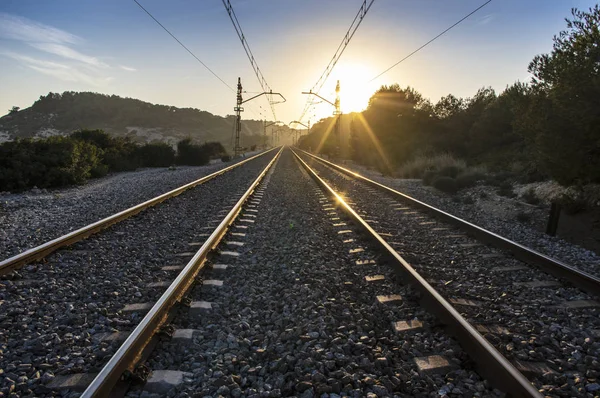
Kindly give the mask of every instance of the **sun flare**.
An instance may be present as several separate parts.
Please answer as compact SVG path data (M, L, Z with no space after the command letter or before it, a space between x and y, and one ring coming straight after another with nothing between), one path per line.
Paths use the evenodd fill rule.
M340 105L343 113L358 112L362 111L367 107L369 99L373 92L371 87L367 82L374 74L372 70L363 64L355 63L339 64L332 74L333 80L340 80Z
M339 79L340 85L340 105L342 113L347 114L353 112L360 112L366 109L369 99L376 90L374 83L368 83L369 79L374 75L374 70L364 64L347 62L338 64L333 71L325 86L321 91L321 95L333 103L335 99L335 87ZM318 99L314 99L314 104L318 106L308 115L309 119L318 120L322 118L330 117L333 113L333 108L328 104Z

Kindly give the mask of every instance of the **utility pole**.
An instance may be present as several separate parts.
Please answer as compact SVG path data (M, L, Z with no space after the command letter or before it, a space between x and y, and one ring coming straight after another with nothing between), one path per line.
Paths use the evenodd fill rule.
M339 96L340 88L340 83L338 79L336 87L336 98L334 103L330 101L316 93L311 90L308 92L301 92L304 94L314 95L317 97L333 106L334 106L335 110L333 114L336 118L335 124L336 146L334 156L339 158L340 152L340 142L341 118L340 95Z
M340 91L340 82L338 79L336 87L336 91L335 108L334 115L337 115L336 118L335 132L336 136L336 146L335 155L336 159L340 159L340 149L341 145L340 141L341 139L340 134L341 126L341 120L340 97L339 93Z
M238 77L237 94L237 98L236 107L233 109L236 113L236 131L234 151L234 157L236 157L240 154L242 149L240 145L241 125L241 113L245 110L240 106L247 102L264 95L270 96L269 98L269 102L271 105L279 103L286 102L285 98L282 94L278 93L273 93L272 90L268 92L263 92L248 99L243 100L242 93L242 88L241 79L242 78ZM279 96L284 100L280 102L272 102L272 96L275 95ZM264 130L265 140L266 142L266 129L267 125L265 120Z
M275 121L267 124L265 119L264 130L264 135L265 149L267 145L267 135L266 128L270 126L275 125L279 123L284 123L280 121ZM274 131L272 128L272 145L275 146L274 137L273 139Z
M242 93L242 88L241 79L242 78L238 77L237 92L237 98L236 107L233 109L236 113L236 129L234 149L234 157L238 157L242 149L240 145L241 125L241 113L244 109L241 106L243 102Z
M279 145L281 144L281 140L282 132L285 130L281 128L277 128L279 129L274 130L275 134L276 142L277 140L277 145Z
M308 130L308 134L310 134L310 121L308 121L308 125L306 125L303 123L299 121L293 121L289 123L290 127L292 124L299 124L302 126L306 127ZM297 144L299 140L300 132L300 130L295 129L295 144Z

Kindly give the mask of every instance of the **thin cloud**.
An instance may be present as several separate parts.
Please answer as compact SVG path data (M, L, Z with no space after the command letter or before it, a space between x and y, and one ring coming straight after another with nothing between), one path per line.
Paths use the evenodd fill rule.
M114 78L110 77L100 77L87 74L79 70L68 67L66 68L46 68L30 64L26 66L36 71L56 78L65 81L86 83L93 86L98 87L106 86Z
M106 77L98 76L94 74L86 73L74 66L55 62L36 58L29 56L12 52L0 52L0 55L6 56L18 61L25 66L40 73L65 81L86 83L93 86L98 87L104 86L114 79L111 77Z
M62 44L50 43L32 43L31 46L40 50L56 55L69 59L70 59L101 68L106 68L109 66L95 57L86 55L79 52L73 49Z
M18 61L22 63L27 65L31 65L48 68L56 68L69 69L69 66L50 61L37 59L26 55L6 51L2 51L0 54Z
M485 25L489 23L495 19L495 14L488 14L483 16L477 21L477 25Z
M85 40L78 36L57 28L22 17L0 12L0 39L19 41L28 45L32 50L18 53L0 50L0 54L13 59L34 71L65 81L86 83L95 86L103 86L114 79L106 74L112 67L97 57L86 54L74 48L85 44ZM133 67L117 66L121 69L132 72L136 71Z
M124 65L120 65L119 67L124 70L130 72L136 72L137 70L136 68L125 66Z
M74 44L84 41L77 36L62 30L18 16L5 13L0 13L0 37L27 42L65 43Z

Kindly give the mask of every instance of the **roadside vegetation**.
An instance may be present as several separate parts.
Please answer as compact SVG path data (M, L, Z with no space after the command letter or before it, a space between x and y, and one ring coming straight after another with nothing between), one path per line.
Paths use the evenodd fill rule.
M211 158L228 158L227 152L219 142L209 142L201 145L193 144L190 138L179 141L176 152L170 145L163 143L152 143L140 145L127 138L113 137L101 130L80 130L67 137L56 136L44 139L21 139L0 144L0 191L19 191L34 187L41 188L52 188L85 183L88 179L101 177L111 172L136 170L141 167L168 167L175 164L199 166L207 164Z
M339 144L331 130L333 118L322 120L314 126L311 133L300 140L299 147L334 156L338 152L339 156L376 169L384 174L412 178L422 178L424 182L451 193L482 181L497 186L500 193L506 196L514 195L510 181L525 183L552 179L564 186L579 186L600 183L600 114L598 106L600 95L600 9L598 5L586 12L573 9L571 18L566 20L566 29L555 36L551 53L536 56L529 64L528 70L533 77L529 83L516 82L498 94L492 88L482 87L470 98L459 98L450 94L433 104L413 88L394 84L382 87L372 96L366 111L342 116L342 132ZM536 201L529 193L527 200Z

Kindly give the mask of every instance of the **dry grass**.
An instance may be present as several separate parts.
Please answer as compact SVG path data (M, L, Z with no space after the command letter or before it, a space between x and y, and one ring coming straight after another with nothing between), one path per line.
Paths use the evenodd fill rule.
M398 172L399 176L403 178L423 178L425 172L430 171L438 172L445 169L456 169L459 174L466 170L467 166L465 160L454 158L450 153L442 153L444 154L428 155L420 155L401 166Z

